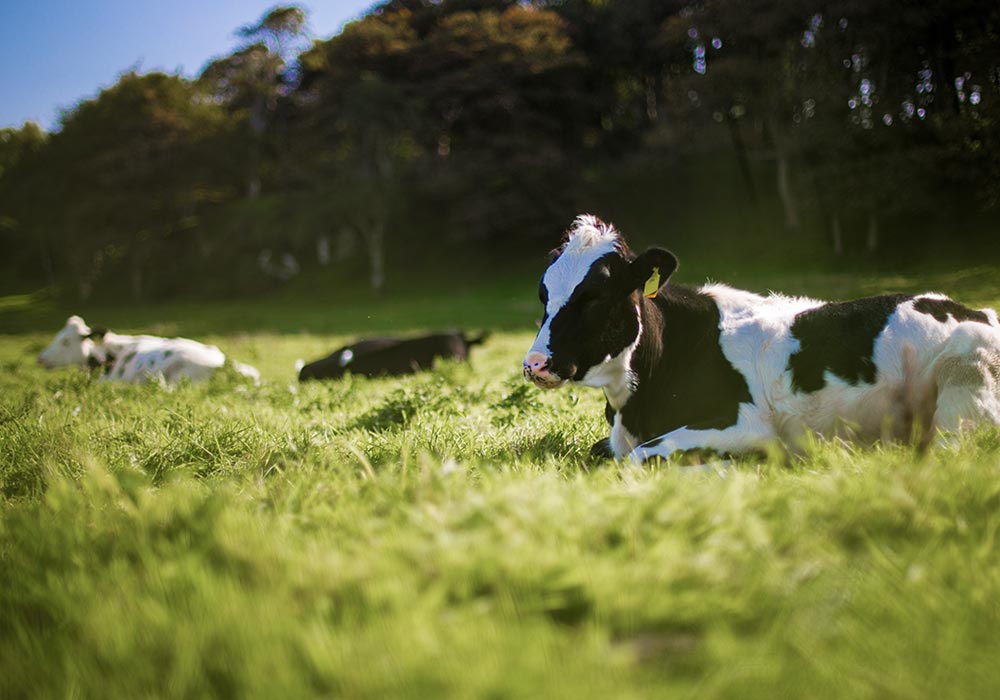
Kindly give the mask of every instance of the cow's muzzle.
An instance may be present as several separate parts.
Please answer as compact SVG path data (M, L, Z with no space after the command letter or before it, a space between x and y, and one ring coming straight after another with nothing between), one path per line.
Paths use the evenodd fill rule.
M541 388L548 389L557 388L567 381L554 373L550 369L550 358L539 352L530 352L525 358L523 364L523 373L525 378Z

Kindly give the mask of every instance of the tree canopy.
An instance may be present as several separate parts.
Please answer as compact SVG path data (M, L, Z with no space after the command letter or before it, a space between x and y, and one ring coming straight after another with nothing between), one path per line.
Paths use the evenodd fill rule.
M236 293L280 283L263 261L294 257L305 269L339 264L381 289L397 260L438 244L511 251L548 244L574 213L601 205L609 216L683 227L682 245L779 243L833 258L895 254L932 239L946 226L952 246L979 244L1000 216L1000 6L984 0L790 2L649 0L387 0L331 38L309 38L307 13L296 5L278 6L236 30L237 47L207 64L197 77L126 71L113 86L68 111L51 135L32 124L0 131L0 245L15 285L46 285L64 295L125 294L138 298L200 290Z

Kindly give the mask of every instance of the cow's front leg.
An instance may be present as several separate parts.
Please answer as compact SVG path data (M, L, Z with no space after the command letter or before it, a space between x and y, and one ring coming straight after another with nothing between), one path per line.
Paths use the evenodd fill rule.
M740 420L736 425L722 429L701 429L681 428L647 441L633 449L628 457L631 462L640 463L655 457L667 458L675 452L696 449L710 449L722 454L738 454L756 450L765 450L774 438L773 433L757 421Z

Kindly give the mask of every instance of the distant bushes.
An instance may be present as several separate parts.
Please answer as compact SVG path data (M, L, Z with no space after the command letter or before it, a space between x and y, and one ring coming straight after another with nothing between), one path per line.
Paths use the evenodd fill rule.
M995 2L750 2L710 0L689 6L652 0L598 3L587 0L405 0L381 3L338 35L309 44L303 9L279 6L240 30L241 45L209 63L197 78L133 71L65 114L57 131L48 135L33 124L0 131L0 247L7 293L46 286L64 298L158 298L202 294L228 296L267 292L295 275L328 266L350 282L380 290L400 269L441 261L443 248L512 258L543 253L574 214L587 209L624 223L636 238L669 238L691 248L808 249L814 256L894 259L946 234L950 252L982 254L983 237L1000 223L1000 12Z

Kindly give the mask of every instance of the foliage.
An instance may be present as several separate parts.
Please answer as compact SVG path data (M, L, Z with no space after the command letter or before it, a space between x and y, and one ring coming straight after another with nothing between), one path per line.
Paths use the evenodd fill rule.
M719 247L806 249L809 256L889 261L933 243L947 230L950 248L982 254L998 221L1000 164L1000 9L988 0L795 2L539 0L386 0L334 37L309 39L304 8L278 5L236 31L237 47L207 64L196 79L125 72L116 84L67 112L57 133L44 135L31 125L0 135L0 236L10 292L45 288L62 298L172 296L184 291L234 295L271 290L291 276L268 273L267 259L295 256L292 268L347 277L364 267L370 287L383 292L389 278L445 246L480 250L484 257L547 249L575 212L594 209L614 220L641 222L639 238L666 233L714 252ZM192 255L165 255L184 246Z
M247 168L247 196L252 199L260 195L262 187L263 154L266 138L275 127L280 115L278 101L292 90L299 77L294 56L301 48L305 27L305 11L297 6L277 6L269 11L255 24L242 27L236 32L244 41L243 46L227 56L213 60L203 69L198 81L200 86L227 107L238 123L247 126L249 132L244 136L249 157Z
M988 114L996 114L1000 83L996 81L997 53L972 37L995 37L1000 20L994 3L973 1L957 3L808 2L736 4L718 0L674 16L665 26L665 39L675 45L687 40L692 52L692 74L677 83L677 102L689 102L689 109L730 125L739 120L756 125L749 133L751 148L772 154L787 227L798 229L801 201L814 202L822 217L860 219L877 228L879 219L900 222L907 233L889 244L913 243L912 228L919 217L953 227L968 210L980 209L994 197L994 186L979 136ZM810 187L794 186L789 175L799 171ZM869 248L881 243L869 238Z
M119 293L127 290L140 299L151 284L149 277L161 275L174 284L180 271L167 269L164 264L175 258L164 253L189 244L196 235L197 216L232 187L223 161L213 157L215 149L225 145L228 126L218 106L201 98L189 81L160 73L140 75L131 72L121 77L117 83L64 116L61 128L32 157L23 158L4 180L4 200L22 235L42 240L58 279L87 299L96 281L103 278Z

